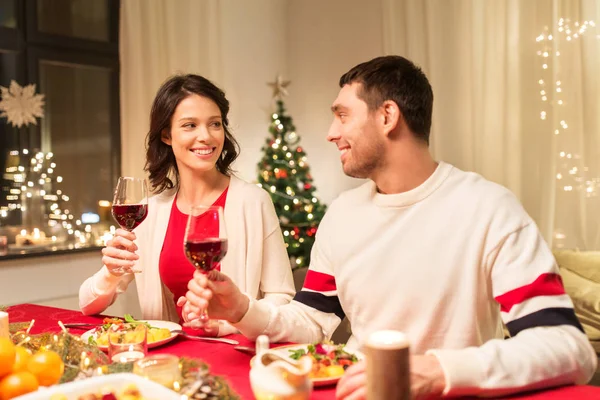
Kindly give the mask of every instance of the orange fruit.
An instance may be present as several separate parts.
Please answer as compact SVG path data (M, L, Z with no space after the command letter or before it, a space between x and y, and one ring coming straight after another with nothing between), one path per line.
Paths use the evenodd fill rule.
M27 371L27 366L28 362L31 357L31 352L27 349L21 346L15 346L16 353L16 357L15 361L13 365L12 371L15 372Z
M56 352L48 350L49 351L38 352L31 356L27 364L27 370L33 374L37 379L41 387L42 386L49 386L58 383L64 371L64 364L61 358Z
M16 355L15 345L13 343L9 338L0 338L0 378L10 373L12 370L13 365L15 361Z
M37 390L39 386L35 376L29 372L24 371L22 372L12 373L3 378L0 382L0 395L2 400L8 400L21 395L32 392Z

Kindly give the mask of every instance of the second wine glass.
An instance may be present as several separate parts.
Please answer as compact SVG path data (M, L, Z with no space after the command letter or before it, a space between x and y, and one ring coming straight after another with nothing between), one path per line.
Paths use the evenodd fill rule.
M123 229L131 232L145 219L148 213L148 192L146 180L132 177L120 177L116 187L111 211L114 219L119 225ZM131 272L138 273L142 271L132 268L121 268L121 272Z
M193 206L189 215L184 238L184 251L186 256L195 268L206 274L216 268L218 264L227 253L228 243L223 211L222 206ZM205 310L200 318L205 321L209 319Z

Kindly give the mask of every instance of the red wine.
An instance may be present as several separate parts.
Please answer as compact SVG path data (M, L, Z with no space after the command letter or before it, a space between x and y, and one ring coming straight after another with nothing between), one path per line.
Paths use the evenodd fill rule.
M112 214L117 223L124 229L131 231L135 228L146 218L148 211L147 204L139 204L117 205L113 204L112 209Z
M190 241L186 242L184 247L186 256L196 268L204 272L208 272L215 268L217 263L223 259L227 252L228 244L227 239L221 239L215 238L213 239L209 239L205 241Z

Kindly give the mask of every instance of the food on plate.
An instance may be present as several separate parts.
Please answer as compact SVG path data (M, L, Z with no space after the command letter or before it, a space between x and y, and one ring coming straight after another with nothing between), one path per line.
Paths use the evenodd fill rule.
M109 388L105 388L95 393L89 393L77 396L77 400L148 400L141 393L135 384L129 384L123 389L119 391ZM69 400L64 394L55 394L50 397L50 400Z
M151 343L163 340L169 338L171 334L170 330L165 328L152 327L151 325L145 322L135 320L130 314L125 314L124 319L116 318L104 318L102 325L94 329L88 340L88 344L95 344L99 346L108 346L108 335L109 331L126 331L125 338L125 343L130 343L139 342L143 334L143 326L147 327L147 343Z
M357 356L344 350L346 344L337 344L319 343L317 344L311 344L304 348L290 350L290 358L297 360L306 355L312 358L313 364L312 370L310 374L310 378L330 378L339 377L344 374L346 368L358 361Z

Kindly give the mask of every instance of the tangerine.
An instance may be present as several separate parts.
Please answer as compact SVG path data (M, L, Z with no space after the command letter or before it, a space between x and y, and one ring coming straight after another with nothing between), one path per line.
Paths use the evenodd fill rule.
M0 381L0 399L4 400L8 400L21 395L35 391L38 389L39 385L34 375L26 371L9 374Z
M0 379L12 371L13 365L15 361L16 355L15 345L13 343L9 338L0 338Z
M58 353L49 350L35 353L29 360L27 364L27 370L35 376L41 386L49 386L58 383L64 372L64 364Z
M27 371L27 366L28 362L32 355L29 350L21 346L16 346L15 348L16 352L16 356L15 361L12 368L12 371L15 372Z

